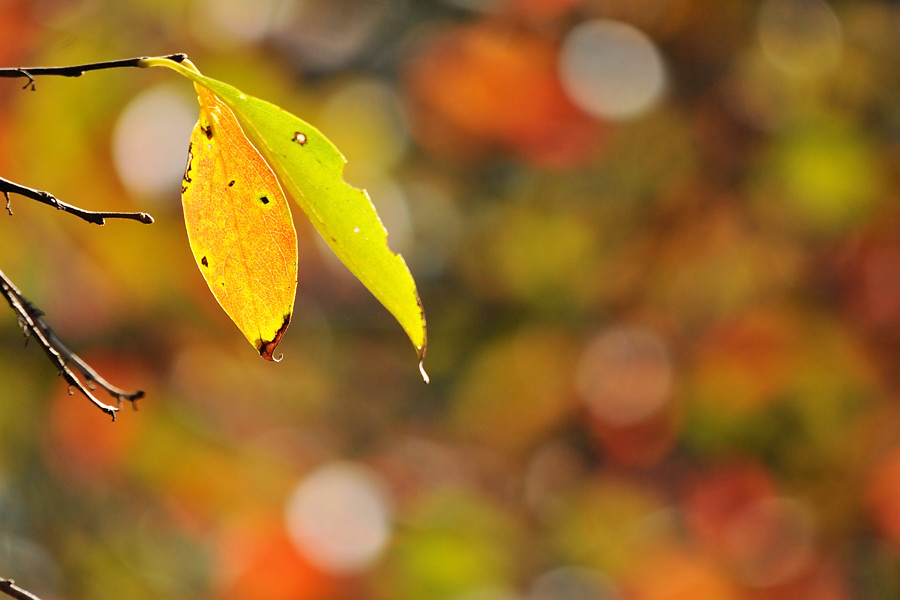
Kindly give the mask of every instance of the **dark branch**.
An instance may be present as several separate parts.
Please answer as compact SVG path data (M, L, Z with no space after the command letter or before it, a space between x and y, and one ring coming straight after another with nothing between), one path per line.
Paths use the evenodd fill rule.
M27 300L4 273L0 270L0 293L5 298L16 315L27 339L35 338L47 356L70 387L70 394L73 387L102 410L111 416L114 420L123 400L133 403L144 395L143 391L128 392L110 384L60 340L43 319L43 313ZM116 406L109 405L99 400L91 391L100 387L116 400ZM81 380L76 374L81 374Z
M35 338L47 356L70 387L77 390L114 420L123 400L134 402L143 396L143 390L130 393L109 383L61 341L43 319L43 313L27 300L7 276L0 270L0 294L8 301L24 331L26 339ZM149 224L154 220L149 214L140 212L102 212L90 211L62 202L49 193L31 188L0 178L0 191L6 199L6 210L12 216L10 194L17 194L51 206L79 217L88 222L103 225L107 218L129 219ZM24 78L28 80L24 88L35 89L35 76L50 76L78 77L89 71L140 66L141 58L108 61L65 67L0 68L0 78ZM16 585L13 580L0 577L0 592L17 600L41 600L38 596ZM116 400L116 406L107 405L94 396L92 392L98 386ZM165 57L180 63L187 58L185 54L175 54ZM83 382L76 374L80 374Z
M89 71L93 71L119 68L140 67L139 62L148 57L137 57L135 58L98 62L72 66L58 67L28 67L0 68L0 78L26 78L28 81L23 89L29 87L34 90L35 77L44 76L78 77ZM187 58L187 54L179 53L163 57L180 63Z
M104 225L107 218L125 219L138 221L145 224L153 224L153 218L149 214L141 212L99 212L86 210L66 203L59 200L50 193L31 188L0 178L0 192L6 197L6 209L8 213L12 214L9 194L15 194L35 200L76 216L88 222L100 225Z
M0 577L0 591L17 600L40 600L39 597L16 585L14 581Z

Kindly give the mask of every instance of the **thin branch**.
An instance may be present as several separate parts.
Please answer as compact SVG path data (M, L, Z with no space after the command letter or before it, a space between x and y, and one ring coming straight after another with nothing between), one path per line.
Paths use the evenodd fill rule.
M86 210L61 201L51 194L47 192L31 188L0 178L0 192L6 197L6 210L11 215L12 213L9 194L16 194L43 203L74 215L90 223L104 225L107 218L125 219L138 221L145 224L150 224L154 221L151 215L143 212L100 212Z
M17 600L40 600L39 597L24 589L16 585L13 580L0 577L0 591Z
M43 313L25 298L8 277L0 270L0 294L5 298L16 315L27 339L34 338L54 365L70 387L70 394L74 388L114 420L117 412L120 408L123 401L133 402L144 396L144 391L128 392L112 385L103 378L82 359L68 348L56 335L43 319ZM91 391L100 387L116 400L116 406L109 405L99 400ZM80 380L76 372L82 376Z
M60 67L26 67L0 68L0 78L26 78L28 81L23 89L30 88L34 92L35 86L35 77L44 76L78 77L89 71L93 71L119 68L140 67L140 62L149 57L138 57L126 59L90 63L79 65ZM187 54L179 53L162 57L181 63L187 58Z
M82 359L64 344L43 319L43 313L25 298L9 278L0 270L0 294L8 301L24 331L26 339L35 338L70 387L77 390L114 420L123 400L134 402L143 396L143 390L130 393L111 384L102 377ZM31 188L0 178L0 192L5 198L7 212L12 215L10 194L17 194L51 206L79 217L88 222L103 225L107 218L129 219L149 224L154 220L149 214L140 212L104 212L90 211L62 202L50 193ZM138 67L145 57L92 63L66 67L0 68L0 78L26 78L27 82L23 89L35 90L35 77L40 76L78 77L89 71L117 68ZM0 592L18 600L41 600L38 596L16 585L13 580L0 577ZM98 386L116 399L116 406L107 405L94 396L92 392ZM187 58L185 54L174 54L165 57L176 62L181 62ZM79 373L84 381L78 378L75 371Z
M154 221L148 213L134 212L98 212L85 210L60 201L50 193L26 187L0 178L0 191L6 198L6 209L11 214L9 194L14 193L52 206L75 215L89 222L103 225L106 218L130 219L148 224ZM136 57L132 58L60 67L24 67L0 68L0 78L24 78L28 80L24 88L35 90L35 77L48 76L79 77L86 72L118 68L142 68L142 63L149 57ZM187 59L187 54L179 53L161 57L180 63Z

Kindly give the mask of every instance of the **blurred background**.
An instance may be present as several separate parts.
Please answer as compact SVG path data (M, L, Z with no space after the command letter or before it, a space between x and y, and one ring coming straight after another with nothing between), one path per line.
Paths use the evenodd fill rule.
M300 280L294 320L282 343L283 363L263 362L215 303L196 268L184 233L179 194L189 135L199 110L190 83L163 69L96 72L78 79L42 78L27 92L19 80L0 80L0 175L92 210L147 210L157 223L111 222L101 228L16 196L12 216L0 215L0 265L70 345L116 385L147 390L137 412L124 410L115 423L67 388L35 345L26 347L11 311L0 311L0 574L50 599L481 600L851 599L900 597L900 121L900 6L890 1L587 0L0 0L0 65L61 65L185 51L204 73L283 106L321 128L348 156L347 181L367 189L418 283L429 322L428 387L419 379L414 351L399 326L318 240L298 209Z

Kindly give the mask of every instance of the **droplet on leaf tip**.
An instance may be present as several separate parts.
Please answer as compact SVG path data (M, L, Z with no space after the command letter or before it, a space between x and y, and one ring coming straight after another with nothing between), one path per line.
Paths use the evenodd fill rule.
M275 362L279 362L283 359L283 354L278 356L277 358L273 356L273 352L279 343L290 322L291 315L285 315L283 323L271 341L265 341L261 339L257 340L255 345L261 357L269 361Z

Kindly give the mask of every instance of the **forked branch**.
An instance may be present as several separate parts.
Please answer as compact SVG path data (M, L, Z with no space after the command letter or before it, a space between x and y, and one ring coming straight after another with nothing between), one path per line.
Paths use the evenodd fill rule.
M129 392L112 385L102 377L81 358L70 350L56 335L44 320L42 312L27 300L7 276L0 270L0 293L5 298L16 315L27 339L35 339L70 387L71 394L73 389L78 391L114 420L123 400L132 402L144 396L143 391ZM106 392L117 401L115 406L102 402L93 393L98 387Z
M133 402L144 396L142 391L128 392L110 384L83 360L66 346L46 323L40 310L27 300L7 276L0 270L0 292L15 313L27 339L34 338L68 384L71 392L77 390L114 420L123 400ZM90 211L62 202L50 193L31 188L0 178L0 192L6 200L6 211L12 215L10 194L16 194L51 206L74 215L88 222L103 225L107 218L128 219L147 224L154 222L150 214L139 212L104 212ZM23 89L35 90L35 77L40 76L78 77L88 71L127 67L140 67L142 57L64 67L0 68L0 78L26 78L27 82ZM17 600L41 600L38 596L16 585L13 580L0 577L0 592ZM92 392L99 387L116 400L115 406L102 402ZM166 57L179 63L186 59L186 55L176 54Z
M149 214L141 212L99 212L86 210L63 202L47 192L31 188L0 178L0 191L6 199L6 209L11 215L10 194L20 195L54 207L77 216L89 222L103 225L106 218L131 219L147 224L154 222ZM41 76L79 77L87 72L119 68L140 68L146 57L107 61L60 67L24 67L0 68L0 78L24 78L28 80L24 88L35 89L35 78ZM184 54L173 54L165 57L175 62L182 62L188 57Z

